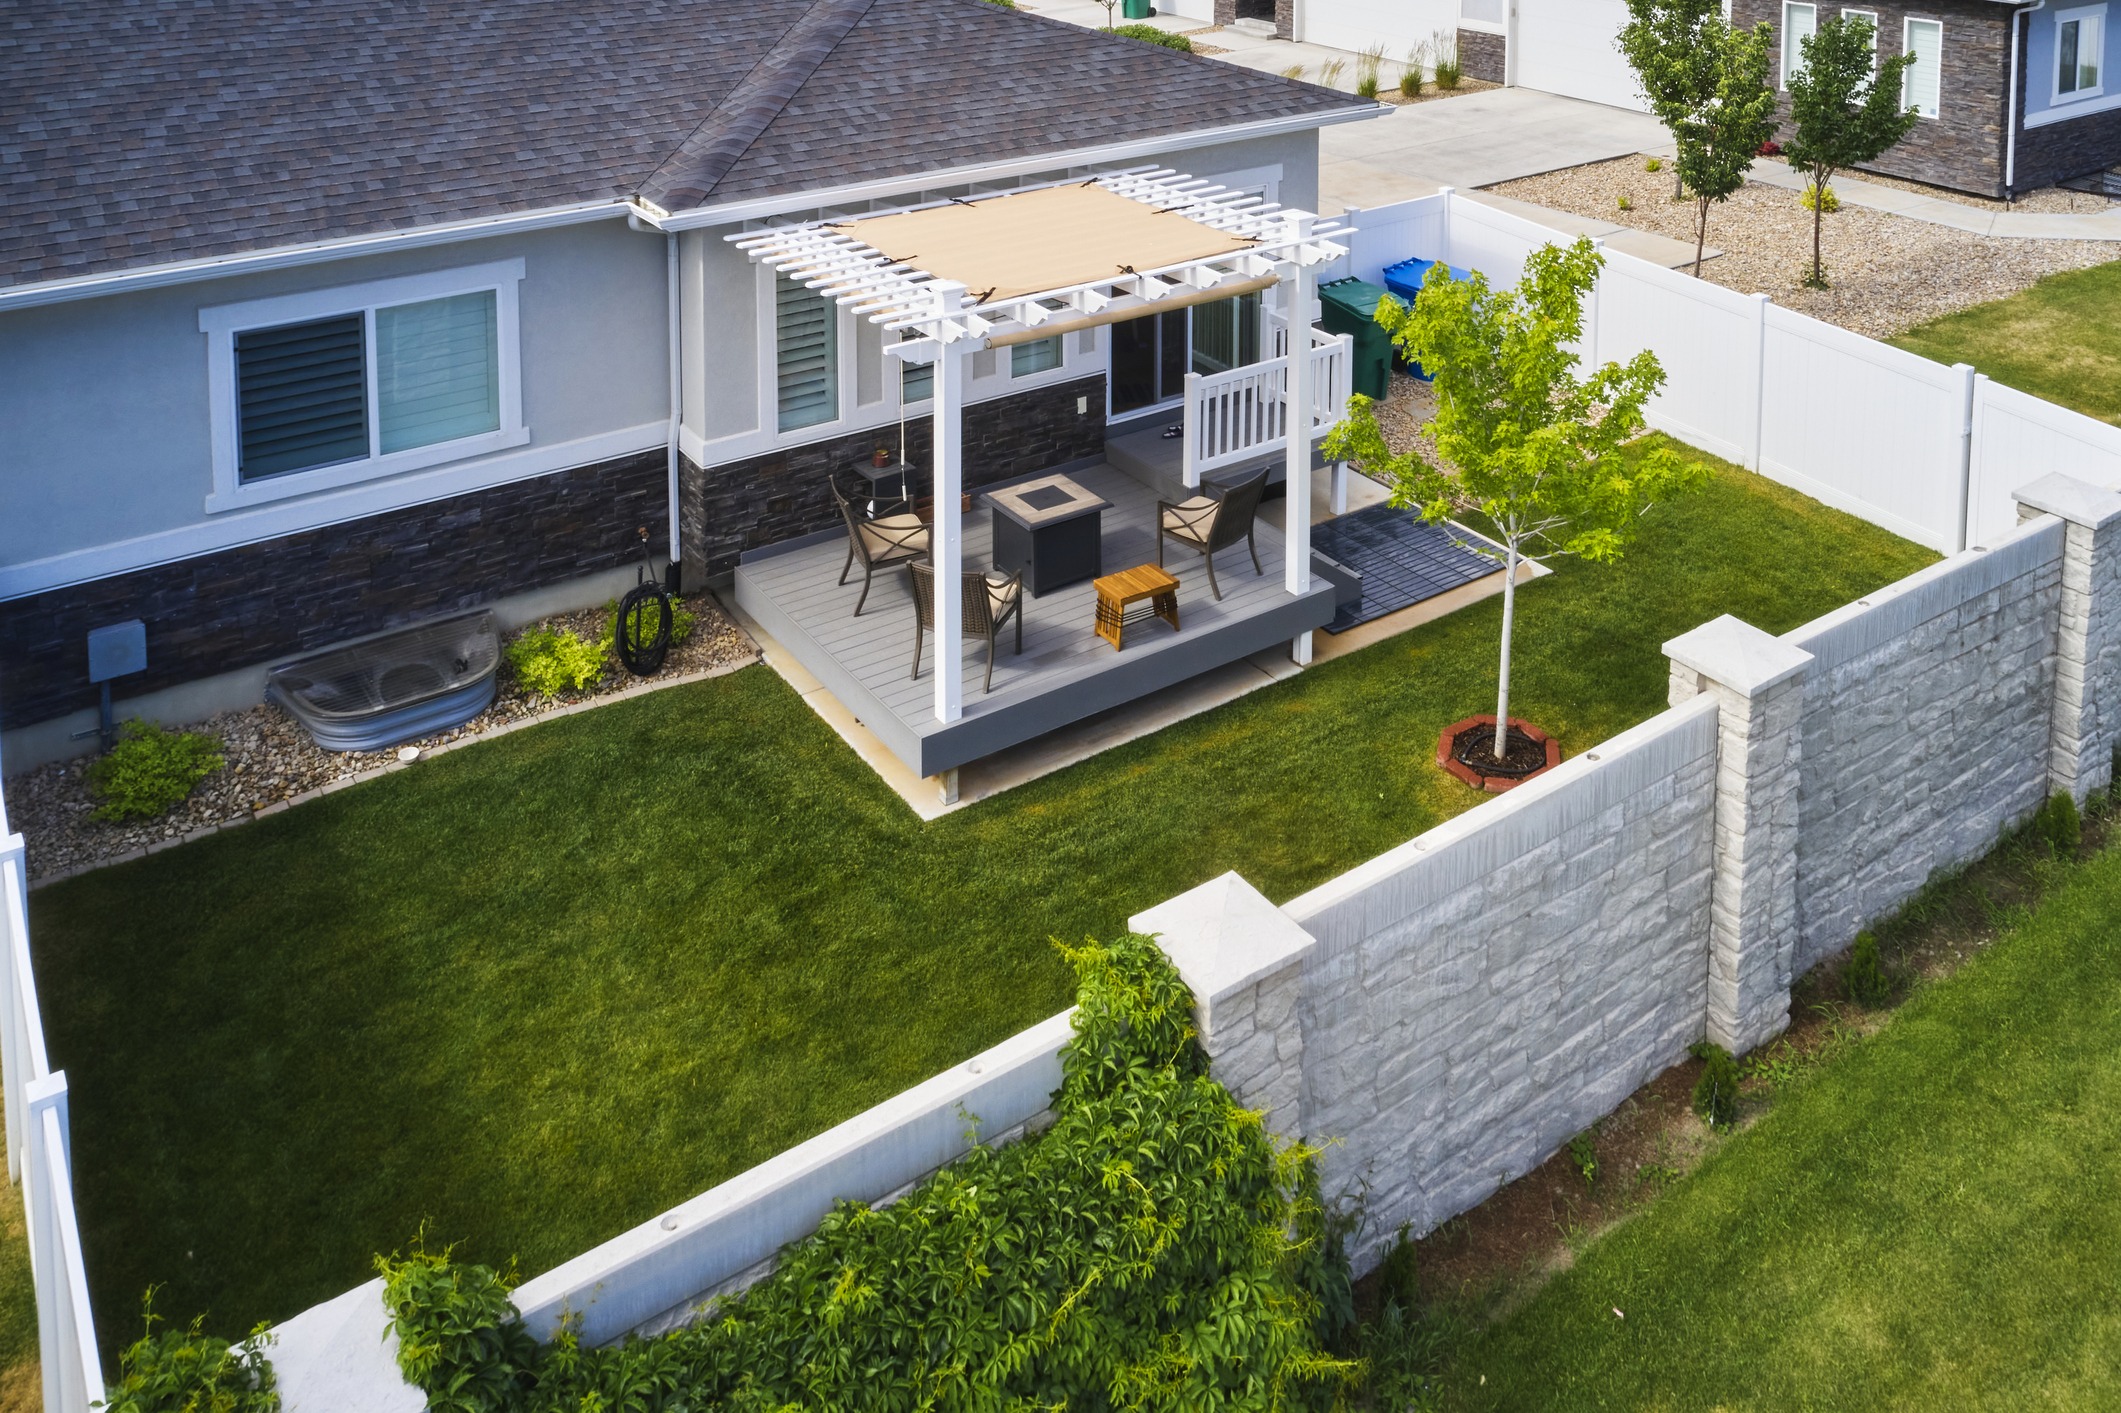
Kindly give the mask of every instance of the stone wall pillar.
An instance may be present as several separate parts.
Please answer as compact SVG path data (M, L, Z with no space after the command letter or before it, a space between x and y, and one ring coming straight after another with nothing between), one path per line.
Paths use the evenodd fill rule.
M1155 937L1194 994L1196 1026L1213 1075L1246 1108L1266 1111L1269 1131L1286 1141L1302 1137L1303 1043L1299 1010L1304 955L1316 944L1313 937L1233 871L1130 918L1129 929Z
M1663 645L1672 665L1670 697L1674 706L1705 691L1719 700L1719 728L1706 1037L1737 1055L1753 1049L1787 1028L1794 954L1799 931L1796 891L1800 730L1806 670L1812 655L1727 614Z
M2021 521L2050 513L2065 521L2056 687L2050 746L2050 793L2068 792L2079 802L2112 782L2114 745L2121 739L2121 494L2054 473L2016 492Z

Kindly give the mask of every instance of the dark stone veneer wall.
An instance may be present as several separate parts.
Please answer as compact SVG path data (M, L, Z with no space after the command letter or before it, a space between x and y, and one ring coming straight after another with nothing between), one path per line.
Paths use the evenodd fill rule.
M686 458L681 463L680 515L688 585L731 575L743 552L834 527L840 520L828 488L828 477L867 461L878 445L897 451L898 426L891 425L703 468ZM967 406L964 415L964 485L970 489L1104 454L1106 383L1100 374ZM906 422L906 457L918 468L929 464L933 420L922 415ZM1080 399L1087 399L1085 412L1076 411Z
M1924 4L1900 3L1896 0L1866 0L1850 6L1876 12L1880 58L1896 57L1903 49L1906 18L1937 20L1943 24L1942 77L1938 119L1920 119L1908 137L1865 170L1983 196L2002 196L2008 88L2010 8L1985 0L1937 0ZM1733 22L1746 27L1765 20L1776 33L1772 47L1775 82L1781 83L1781 0L1735 0ZM1778 107L1786 128L1789 102L1785 94ZM2024 140L2021 135L2021 191L2029 185L2023 178ZM1821 14L1838 13L1838 8L1822 5Z
M0 726L11 730L96 704L98 692L87 680L85 635L93 627L138 616L147 624L148 670L116 684L121 698L181 684L624 565L638 557L637 527L648 525L658 560L667 549L667 452L659 449L0 603Z
M1505 82L1507 42L1505 34L1460 28L1456 34L1456 46L1464 77L1499 84Z

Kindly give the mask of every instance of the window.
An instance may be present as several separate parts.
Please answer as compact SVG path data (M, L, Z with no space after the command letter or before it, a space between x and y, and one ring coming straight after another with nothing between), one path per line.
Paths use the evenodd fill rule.
M1905 23L1905 52L1914 55L1914 62L1904 71L1902 104L1927 118L1938 118L1941 95L1941 67L1942 23L1934 20L1908 19Z
M1786 89L1791 76L1803 72L1802 42L1816 34L1817 18L1817 6L1809 3L1796 3L1792 2L1783 5L1782 44L1782 65L1783 85Z
M1505 0L1460 0L1460 21L1479 27L1501 30L1505 23Z
M775 276L776 368L779 431L786 432L838 419L838 309L831 299L785 276Z
M521 423L516 292L523 262L513 261L208 308L200 312L200 329L208 336L214 483L208 510L228 509L475 456L529 441Z
M1061 338L1057 336L1011 345L1011 377L1022 377L1060 367L1062 360Z
M1234 298L1197 305L1192 310L1193 371L1206 375L1259 361L1260 295L1255 292Z
M2099 95L2103 90L2102 60L2103 56L2105 5L2059 11L2056 21L2056 47L2055 102L2072 101Z
M921 364L900 361L901 375L901 404L910 404L927 400L933 397L934 367L933 363ZM907 329L900 332L900 342L917 339L920 335L917 330Z

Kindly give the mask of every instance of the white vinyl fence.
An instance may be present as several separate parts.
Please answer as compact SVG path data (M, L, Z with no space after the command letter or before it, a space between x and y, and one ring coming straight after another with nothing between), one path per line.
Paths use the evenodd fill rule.
M1965 365L1947 367L1776 305L1764 294L1741 294L1609 249L1604 273L1586 309L1585 361L1623 361L1646 349L1657 354L1668 381L1648 410L1653 427L1943 553L1996 541L2016 523L2012 492L2053 471L2103 487L2121 487L2121 429L1991 382ZM1516 283L1531 250L1569 238L1543 226L1446 189L1433 197L1350 213L1348 273L1378 283L1386 266L1412 256L1481 271L1497 287Z
M0 971L0 1083L4 1083L7 1156L10 1181L21 1182L37 1304L44 1407L48 1413L83 1413L105 1398L73 1194L66 1076L49 1068L33 972L27 922L27 876L23 837L8 829L4 794L0 794L0 943L7 953Z

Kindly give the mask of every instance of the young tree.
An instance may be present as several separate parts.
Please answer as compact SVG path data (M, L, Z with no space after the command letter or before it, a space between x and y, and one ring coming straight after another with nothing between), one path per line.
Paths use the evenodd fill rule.
M1774 90L1770 82L1770 27L1764 22L1749 30L1734 29L1725 19L1720 0L1627 0L1631 18L1619 33L1619 45L1632 66L1656 116L1672 134L1677 148L1676 181L1693 194L1697 204L1697 251L1693 274L1700 276L1710 204L1723 202L1742 188L1752 161L1776 130Z
M1383 300L1376 315L1400 349L1434 373L1435 417L1422 429L1437 449L1434 464L1415 450L1397 455L1389 449L1368 397L1352 396L1347 417L1325 440L1327 459L1357 461L1368 474L1391 483L1393 505L1417 510L1429 522L1477 509L1500 548L1469 546L1505 567L1495 752L1506 754L1516 573L1525 559L1573 554L1597 563L1618 560L1637 522L1655 502L1697 487L1707 470L1664 447L1626 448L1644 427L1643 404L1665 379L1656 357L1647 351L1579 378L1573 345L1583 332L1582 302L1604 263L1587 237L1566 248L1550 245L1532 253L1517 289L1493 292L1482 275L1455 281L1441 263L1432 269L1412 308Z
M1791 167L1810 170L1814 215L1813 263L1807 284L1825 286L1821 250L1822 221L1829 181L1837 171L1875 160L1905 137L1919 119L1916 110L1901 105L1904 72L1917 61L1912 51L1878 62L1871 20L1857 11L1820 21L1814 34L1802 41L1802 69L1783 80L1790 93L1793 133L1784 149Z

